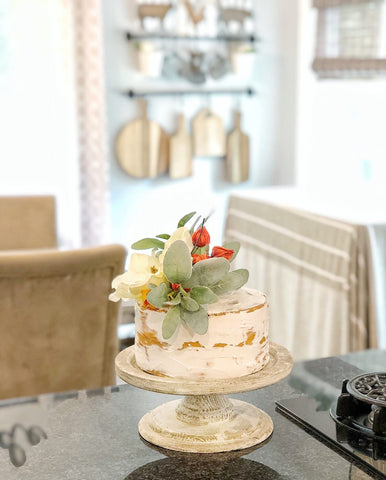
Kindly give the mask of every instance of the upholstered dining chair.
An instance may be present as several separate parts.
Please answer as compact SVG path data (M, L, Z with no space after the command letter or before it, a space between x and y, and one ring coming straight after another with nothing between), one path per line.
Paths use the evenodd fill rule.
M56 210L55 197L51 195L43 196L0 196L0 250L14 249L55 248L57 244L56 221Z
M114 361L118 346L117 324L119 304L108 301L112 278L123 272L126 255L126 249L120 245L103 246L63 251L56 250L8 252L0 252L0 398L36 395L40 393L99 387L115 384Z

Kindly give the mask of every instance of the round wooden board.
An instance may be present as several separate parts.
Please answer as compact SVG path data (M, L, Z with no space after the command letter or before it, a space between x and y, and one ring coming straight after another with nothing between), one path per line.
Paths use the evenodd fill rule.
M143 438L151 443L167 449L184 452L201 453L211 453L232 451L247 448L265 441L273 432L273 423L269 415L252 405L242 401L232 399L234 416L226 421L215 422L204 425L187 423L178 419L176 415L176 409L181 400L165 403L146 414L139 422L139 433Z
M290 372L292 368L293 362L292 358L288 350L281 346L271 342L270 345L270 359L267 365L261 370L253 374L235 378L210 380L162 377L147 373L139 368L135 361L134 346L129 347L118 354L115 361L116 371L119 377L127 383L143 389L161 393L180 395L200 395L237 393L259 389L278 382L286 377Z

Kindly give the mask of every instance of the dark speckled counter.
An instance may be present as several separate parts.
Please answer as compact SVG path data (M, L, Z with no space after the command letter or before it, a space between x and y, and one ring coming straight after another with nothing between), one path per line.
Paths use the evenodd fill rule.
M359 472L345 459L275 411L275 401L304 395L317 399L321 409L327 409L336 398L343 378L354 376L362 370L371 371L386 370L386 352L376 351L365 351L337 358L330 358L295 364L292 375L278 384L258 391L229 396L244 400L262 408L272 417L275 427L272 437L262 446L247 451L213 455L166 452L155 448L142 441L137 432L138 420L150 410L173 397L145 391L126 385L94 391L85 391L52 395L43 395L37 398L0 401L0 480L24 480L84 480L215 479L245 479L274 480L278 479L319 480L361 479L369 478ZM19 424L12 438L10 434L15 424Z

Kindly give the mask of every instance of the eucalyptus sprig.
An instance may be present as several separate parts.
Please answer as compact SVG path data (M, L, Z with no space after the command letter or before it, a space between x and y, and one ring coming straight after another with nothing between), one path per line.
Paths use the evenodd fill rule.
M197 334L206 334L208 327L208 314L203 305L214 303L218 301L218 296L241 287L248 279L248 271L244 269L237 270L230 272L230 263L224 258L212 258L201 261L192 266L191 253L183 241L177 240L167 250L163 263L164 274L170 284L163 283L151 289L147 296L147 301L157 308L168 306L169 308L162 325L162 334L165 339L170 339L182 322Z
M135 250L143 250L152 249L156 251L163 250L165 246L165 243L158 239L168 240L171 235L166 233L162 233L155 236L155 238L144 238L132 244L131 248ZM177 224L177 228L184 227L196 214L196 212L190 212L182 217ZM198 217L197 221L201 217Z

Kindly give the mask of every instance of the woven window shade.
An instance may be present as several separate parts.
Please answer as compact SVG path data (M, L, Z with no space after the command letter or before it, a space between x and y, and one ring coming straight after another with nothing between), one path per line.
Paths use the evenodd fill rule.
M315 56L312 67L319 77L324 78L370 78L382 76L386 76L386 0L314 0L314 5L318 10L317 32Z

